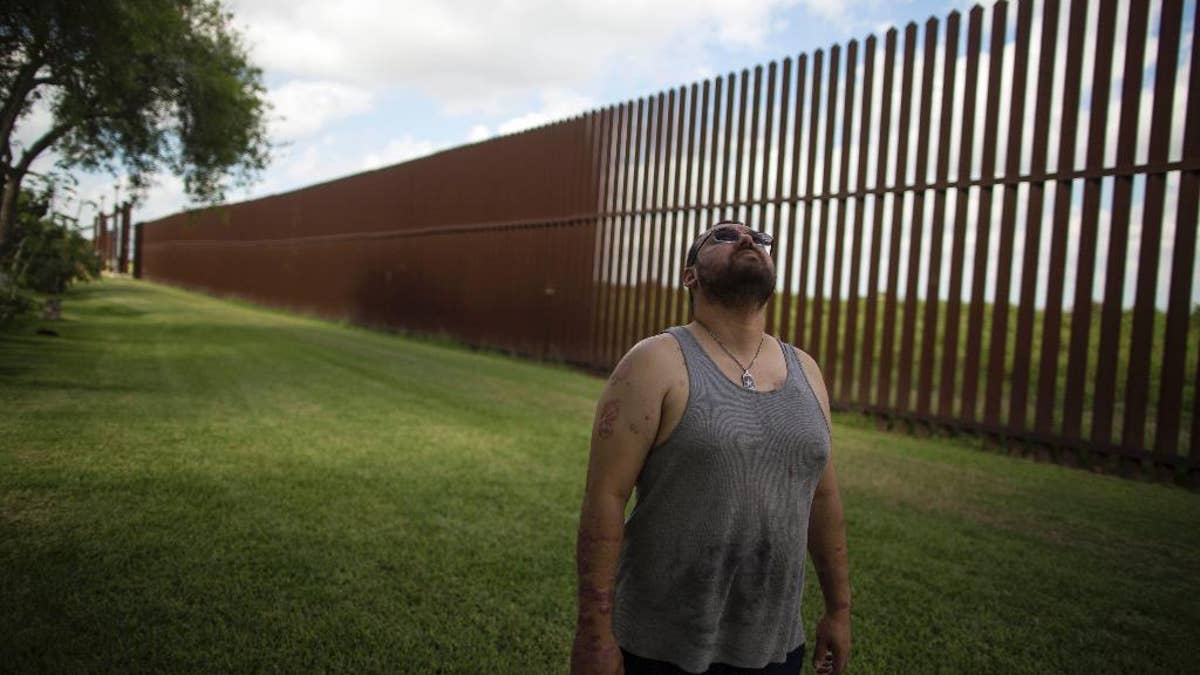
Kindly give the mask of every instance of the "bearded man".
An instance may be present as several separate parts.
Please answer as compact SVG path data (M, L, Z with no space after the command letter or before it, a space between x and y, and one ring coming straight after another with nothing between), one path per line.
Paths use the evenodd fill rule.
M812 556L824 597L824 613L816 627L813 663L817 672L839 674L846 668L851 644L850 588L843 512L832 459L828 396L817 364L806 353L765 333L765 307L776 286L771 236L725 220L702 234L690 247L682 277L691 297L694 321L638 342L619 362L600 397L595 418L577 544L578 620L572 652L572 673L800 673L806 646L801 614L806 549ZM635 486L636 504L626 521L624 509Z

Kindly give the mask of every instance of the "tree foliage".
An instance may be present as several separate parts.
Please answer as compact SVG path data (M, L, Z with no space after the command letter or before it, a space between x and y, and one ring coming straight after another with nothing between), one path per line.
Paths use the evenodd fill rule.
M53 147L64 167L127 172L135 188L144 187L151 174L166 170L182 177L188 194L198 201L218 201L229 184L244 184L266 165L268 149L261 72L250 63L241 38L219 0L6 0L0 8L0 163L5 184L3 210L0 214L0 254L5 250L6 234L14 222L20 185L34 159ZM24 146L16 142L16 130L39 108L49 109L51 119L44 133Z
M0 322L34 308L39 304L41 296L51 296L50 302L58 301L53 297L63 294L72 282L100 278L101 261L91 242L78 233L72 220L50 211L54 190L52 185L40 191L23 190L18 199L13 252L0 266Z

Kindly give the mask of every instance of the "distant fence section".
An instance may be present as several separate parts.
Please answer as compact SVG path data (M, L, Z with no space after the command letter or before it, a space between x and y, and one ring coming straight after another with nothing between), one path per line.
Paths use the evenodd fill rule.
M1027 1L997 4L903 29L699 82L555 124L274 197L170 217L138 228L136 268L147 278L360 322L450 335L467 342L607 369L637 340L689 319L679 270L689 241L716 219L729 216L775 234L779 286L769 308L769 330L810 352L822 366L835 406L895 419L1007 438L1058 462L1156 473L1161 478L1200 481L1199 313L1194 311L1200 152L1200 61L1195 2Z
M142 226L143 277L370 325L444 334L475 344L500 348L535 357L591 362L591 297L597 195L590 136L594 131L593 118L580 118L523 134L446 151L429 157L280 195L200 212L182 213Z

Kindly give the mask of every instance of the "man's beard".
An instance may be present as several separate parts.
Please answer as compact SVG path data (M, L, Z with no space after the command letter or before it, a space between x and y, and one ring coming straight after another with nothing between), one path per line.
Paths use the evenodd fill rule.
M738 250L728 266L722 269L710 271L699 265L696 270L699 289L710 300L729 309L740 310L761 308L775 291L776 280L773 269L760 259L757 263L751 263L737 259Z

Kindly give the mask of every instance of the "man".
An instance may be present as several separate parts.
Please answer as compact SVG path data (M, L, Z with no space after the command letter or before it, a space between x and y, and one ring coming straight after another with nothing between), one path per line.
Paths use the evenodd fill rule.
M831 455L828 397L817 365L806 353L765 334L765 307L776 283L770 236L734 222L720 222L697 239L689 250L682 279L691 297L694 321L639 342L618 363L597 405L577 546L579 615L572 653L572 673L800 673L805 649L801 607L806 548L812 555L824 595L825 611L817 626L813 664L819 673L840 674L846 667L851 643L850 592L843 512ZM636 485L637 502L626 522L624 509Z

